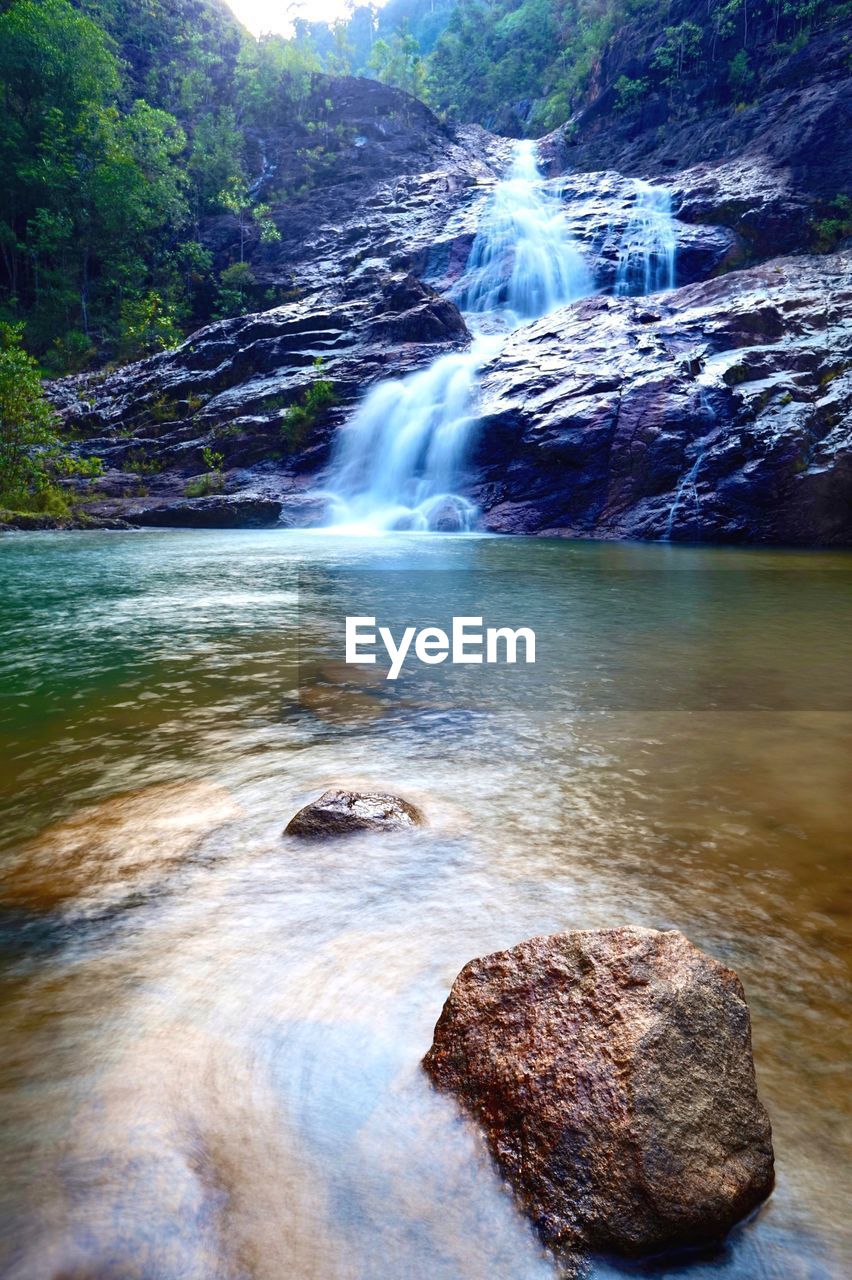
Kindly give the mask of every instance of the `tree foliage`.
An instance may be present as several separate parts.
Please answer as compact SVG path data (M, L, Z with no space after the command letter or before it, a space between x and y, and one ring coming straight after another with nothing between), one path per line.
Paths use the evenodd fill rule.
M203 219L229 209L238 220L241 261L248 228L266 245L281 237L268 209L251 194L246 168L246 126L273 123L286 126L303 108L318 61L285 39L249 40L219 0L14 0L0 7L0 318L21 323L24 342L50 372L76 371L95 359L132 359L176 343L186 330L208 320L223 289L214 277L212 257L199 240Z
M392 34L388 40L381 38L374 43L368 66L379 81L403 90L420 99L426 97L426 65L420 54L416 38L406 28Z
M428 63L427 92L432 105L453 116L511 132L537 134L566 121L591 89L602 91L608 52L617 41L633 55L629 70L618 73L612 85L614 107L621 112L638 109L651 94L664 94L675 107L684 98L675 91L691 78L703 72L714 85L718 101L737 101L757 87L761 73L789 50L785 42L806 43L811 34L852 13L848 0L708 0L707 6L668 0L457 0Z
M57 478L75 473L92 476L100 472L100 460L77 461L71 458L62 447L56 430L57 419L43 392L40 373L36 361L21 347L22 327L0 323L0 508L16 511L44 511L54 514L65 514L67 506L56 483Z
M803 47L812 34L851 12L852 0L620 0L390 0L381 8L357 4L348 19L331 25L296 21L294 38L248 38L220 0L0 0L0 320L22 325L23 343L48 372L77 371L96 361L132 359L169 346L210 318L270 303L251 262L281 238L282 218L267 205L254 178L264 162L262 136L271 128L292 142L299 165L275 199L295 199L333 176L341 147L348 145L345 120L336 119L317 72L368 74L424 100L449 118L477 121L503 132L538 134L567 120L593 94L608 93L611 108L621 114L637 113L653 98L671 115L687 109L699 85L703 104L752 102L772 61ZM231 217L226 236L205 236L205 227Z

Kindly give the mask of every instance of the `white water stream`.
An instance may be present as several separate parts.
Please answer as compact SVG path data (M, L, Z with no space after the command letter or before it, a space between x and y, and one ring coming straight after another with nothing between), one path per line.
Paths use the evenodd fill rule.
M519 142L507 175L497 184L490 207L473 245L466 271L453 296L476 338L467 351L441 355L430 367L405 378L378 383L339 434L327 487L330 492L330 524L343 531L371 533L394 529L465 531L471 527L477 511L470 502L453 491L477 425L478 372L483 362L498 350L503 337L479 332L484 315L505 332L546 313L554 307L594 291L592 275L581 253L568 234L559 195L549 188L539 173L534 142Z
M472 502L455 492L478 422L479 369L499 350L505 334L567 302L594 293L593 272L569 233L560 194L540 176L534 142L520 141L507 174L496 185L491 203L472 247L464 275L453 294L475 339L467 351L440 355L428 368L400 379L383 381L373 388L338 436L327 483L329 525L341 532L368 534L392 530L465 532L473 527L477 512ZM673 286L676 245L669 192L639 183L634 214L624 231L615 290L619 294L651 292Z
M616 296L643 295L674 288L675 282L677 240L673 218L671 192L666 188L653 186L639 180L633 214L624 231L619 251L614 292Z

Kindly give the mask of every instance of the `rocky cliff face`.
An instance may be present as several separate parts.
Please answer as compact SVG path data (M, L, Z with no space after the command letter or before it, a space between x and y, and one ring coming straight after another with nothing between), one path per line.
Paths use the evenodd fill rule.
M590 94L588 103L569 126L561 126L546 141L546 153L556 172L569 167L590 171L613 167L624 173L663 177L703 164L718 164L735 155L773 168L810 201L852 190L852 159L849 148L836 146L836 139L847 134L852 123L852 83L848 61L849 28L834 27L773 63L755 101L712 105L714 85L706 72L684 80L677 92L679 108L686 99L692 109L676 111L663 93L647 95L641 105L630 111L617 110L615 83L620 75L639 78L646 75L658 28L648 30L645 56L640 58L631 42L615 41L601 70L599 92ZM694 19L701 24L704 6L696 15L693 0L673 7L671 21ZM769 58L769 32L763 41L765 57Z
M788 257L648 298L593 297L557 311L515 336L483 374L483 430L471 483L491 529L515 532L558 532L574 536L842 546L849 539L852 486L852 256L848 252L824 257Z
M679 289L644 299L612 298L619 244L636 206L635 171L659 172L665 155L627 150L617 137L601 171L558 178L570 227L592 267L599 293L518 332L484 372L482 426L464 485L494 530L591 536L846 545L852 536L849 426L852 366L848 253L801 256L816 209L817 169L839 182L843 159L829 159L831 125L841 123L847 85L834 67L803 104L801 86L775 112L763 146L756 128L740 151L712 164L691 144L682 149L686 167L666 177L674 199ZM140 524L313 524L321 518L318 490L333 436L364 392L381 379L405 373L471 341L463 318L448 295L461 275L495 180L507 164L511 144L474 127L450 133L422 105L384 86L351 78L322 84L345 128L333 174L295 196L300 149L284 136L257 140L259 196L269 201L283 239L273 246L250 239L245 252L260 283L285 291L286 300L269 311L213 323L175 350L107 375L70 378L52 386L52 396L83 451L100 455L107 466L91 516ZM204 229L207 242L222 261L235 251L235 222L218 218ZM569 162L567 139L557 132L540 147L552 171ZM333 383L331 396L303 413L317 379ZM727 125L722 151L737 151L737 138ZM709 126L707 155L714 152L715 126ZM210 477L211 452L222 461Z
M443 351L466 345L470 338L458 309L410 270L425 274L452 219L455 239L437 250L445 276L460 274L482 208L507 155L507 144L474 127L451 136L423 105L374 81L348 79L322 82L348 126L331 182L321 181L298 197L271 195L305 179L297 139L275 135L257 145L264 158L257 191L268 200L282 240L267 246L252 232L244 250L259 284L285 290L291 300L266 311L205 326L178 348L106 375L82 375L55 383L50 392L67 425L85 438L84 451L101 456L107 469L97 486L104 498L89 509L96 519L119 517L138 524L275 524L286 502L285 520L303 523L316 517L316 505L306 498L318 469L327 461L330 438L364 390L374 382L422 367ZM333 400L294 433L284 420L319 378L333 382ZM204 228L204 239L222 262L233 256L240 235L234 218L217 218ZM207 471L204 449L223 455L224 492L186 499L185 488Z

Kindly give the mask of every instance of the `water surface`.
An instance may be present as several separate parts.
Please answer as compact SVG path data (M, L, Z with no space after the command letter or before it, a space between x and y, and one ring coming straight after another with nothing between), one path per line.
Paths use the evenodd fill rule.
M848 964L847 798L852 746L848 651L852 608L849 557L467 537L334 538L324 534L158 532L21 535L0 542L4 587L2 1088L3 1141L1 1274L14 1280L150 1280L549 1280L555 1273L494 1173L480 1138L429 1086L417 1067L452 979L467 959L542 932L628 923L678 929L740 972L751 1004L760 1089L773 1120L780 1181L771 1202L714 1257L647 1268L642 1274L767 1280L848 1275L849 1106L842 1073ZM390 689L381 672L342 666L342 617L364 600L397 619L461 606L538 630L541 661L533 669L414 671ZM417 834L304 845L281 832L299 805L334 783L395 789L423 806L431 825Z

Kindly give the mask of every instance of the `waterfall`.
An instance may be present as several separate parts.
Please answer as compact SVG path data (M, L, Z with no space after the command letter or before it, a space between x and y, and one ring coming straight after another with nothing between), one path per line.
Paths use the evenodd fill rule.
M672 212L671 193L665 188L652 186L644 182L638 182L634 211L623 233L619 250L614 291L617 296L622 296L654 293L674 287L677 243Z
M477 338L468 351L441 356L431 366L406 378L384 381L374 388L341 432L329 484L332 491L330 521L343 531L360 532L393 529L464 531L470 527L474 513L473 505L451 492L476 420L476 396L478 367L495 348L494 338Z
M717 425L717 415L706 387L701 387L699 391L699 406L700 416L710 424L710 430L695 443L696 453L694 461L682 477L676 489L668 514L662 541L671 542L679 514L683 511L686 500L690 500L693 518L700 514L701 500L697 485L698 474L703 463L707 450L716 440L724 428Z
M464 277L451 296L463 312L476 313L501 312L511 325L543 315L560 303L592 292L591 274L583 256L568 235L560 195L546 186L539 174L534 143L525 140L517 145L514 160L505 178L497 186L491 206L473 244Z
M700 497L698 493L696 481L704 456L704 448L702 444L692 465L680 480L669 512L663 537L663 541L671 541L676 519L685 496L691 497L694 510L697 514L700 508Z
M478 334L468 351L439 356L428 369L375 386L338 435L326 487L331 525L343 532L375 532L392 529L466 531L472 527L477 512L470 502L454 492L476 426L479 368L501 346L501 336ZM487 312L505 331L593 290L591 273L567 232L559 194L548 189L538 170L534 143L519 142L507 175L496 185L489 210L473 244L466 270L453 295L475 336L479 327L476 320Z

